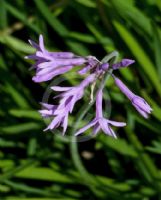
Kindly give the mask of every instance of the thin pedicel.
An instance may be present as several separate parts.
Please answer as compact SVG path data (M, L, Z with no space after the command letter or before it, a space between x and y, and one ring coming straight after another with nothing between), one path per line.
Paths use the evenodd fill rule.
M43 118L53 117L52 121L44 131L48 130L52 130L61 126L63 129L63 136L67 130L68 122L68 117L72 112L77 101L83 98L85 89L91 86L91 92L90 99L91 99L89 103L93 103L96 98L96 112L95 117L92 121L82 128L75 133L76 136L81 134L85 132L89 128L93 127L92 135L95 135L101 130L106 134L115 138L117 137L114 131L112 130L111 125L121 127L127 124L123 122L117 122L104 118L103 113L102 105L103 97L103 91L106 82L110 75L112 76L116 85L127 97L135 108L144 118L148 118L149 114L151 114L152 110L150 106L143 98L136 95L118 78L112 72L121 68L126 67L134 63L136 61L129 59L123 59L119 62L115 62L118 55L118 53L114 52L108 55L100 62L96 57L92 56L86 56L84 57L76 55L71 52L50 52L44 48L44 44L43 37L44 36L40 35L38 44L31 40L29 42L36 50L35 54L24 57L27 59L31 59L35 60L35 64L30 69L35 69L36 73L32 80L35 82L41 82L48 81L52 79L56 76L63 74L69 71L74 67L81 66L81 69L77 73L82 76L83 75L87 75L84 79L78 86L68 87L54 86L50 88L55 91L60 92L55 98L59 98L59 105L54 105L46 103L42 103L43 109L39 111Z

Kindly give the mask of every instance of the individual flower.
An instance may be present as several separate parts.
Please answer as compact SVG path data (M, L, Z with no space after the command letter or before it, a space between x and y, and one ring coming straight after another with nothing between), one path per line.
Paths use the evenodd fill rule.
M126 125L126 123L122 122L117 122L109 120L103 117L102 105L102 101L103 95L102 88L100 88L97 93L96 98L96 117L88 124L87 125L76 132L75 135L76 136L80 134L85 132L88 129L92 127L93 127L93 132L91 132L95 135L96 134L102 129L102 131L106 134L116 138L116 135L114 131L112 130L111 125L121 127Z
M144 118L148 118L148 114L150 114L152 110L152 108L150 106L143 98L136 95L131 91L128 88L120 79L113 75L113 77L115 81L115 83L119 88L131 102L132 104L135 108Z
M112 65L112 69L115 70L119 69L120 68L126 67L134 63L136 61L129 59L122 59L121 61Z
M36 53L25 57L27 59L32 59L36 61L36 63L31 67L35 69L36 69L36 74L33 78L33 81L38 82L42 82L50 80L54 77L58 75L63 74L67 72L73 68L74 66L85 65L90 66L91 69L97 62L98 62L95 57L91 56L84 57L78 56L70 52L50 52L45 49L44 44L43 37L44 36L40 35L39 40L39 44L37 44L33 41L29 40L30 44L36 49Z
M63 136L65 133L67 128L68 120L68 116L73 110L75 103L83 97L84 93L84 89L90 84L95 81L95 74L91 74L80 83L80 85L73 87L66 87L54 86L50 88L55 91L62 92L61 94L55 97L55 98L59 97L61 98L59 104L60 105L42 104L42 106L46 109L43 109L39 111L43 117L54 117L54 118L47 128L46 127L45 131L49 129L52 130L58 127L58 126L62 126L63 128Z

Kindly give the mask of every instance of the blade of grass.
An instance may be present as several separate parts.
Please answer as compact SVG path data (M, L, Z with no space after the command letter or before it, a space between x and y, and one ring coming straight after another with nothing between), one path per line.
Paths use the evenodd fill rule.
M7 12L5 6L5 0L0 0L0 31L1 29L4 30L7 26Z
M63 37L68 35L68 31L64 25L53 15L44 1L40 0L34 0L36 6L39 11L46 20L51 27L61 36Z
M5 2L5 6L8 12L9 12L15 17L19 20L21 21L28 27L35 32L39 34L40 33L40 29L37 27L35 26L37 25L30 23L32 22L29 22L25 15L19 10L6 1Z
M153 40L153 49L155 57L155 62L158 70L158 74L161 81L161 40L159 35L159 31L156 25L154 23L152 24Z

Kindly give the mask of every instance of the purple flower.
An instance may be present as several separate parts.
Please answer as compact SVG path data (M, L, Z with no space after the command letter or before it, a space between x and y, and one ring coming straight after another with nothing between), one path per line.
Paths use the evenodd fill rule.
M92 56L88 56L85 58L89 61L87 62L88 64L80 70L77 72L81 75L82 75L86 74L89 70L90 71L94 70L93 71L96 69L100 62L98 61L96 57Z
M102 70L107 71L109 68L109 64L107 63L103 63L100 67Z
M43 104L42 105L46 108L40 111L39 111L43 117L54 117L54 118L47 128L46 127L45 131L49 129L51 130L57 128L58 126L62 126L63 128L63 136L65 133L67 128L68 120L68 116L73 110L75 103L83 97L84 93L84 89L95 80L95 74L92 74L90 75L80 83L80 85L73 87L66 87L54 86L50 88L54 90L55 91L63 92L61 94L55 97L55 98L60 97L61 99L59 103L59 105Z
M112 69L116 70L117 69L121 68L126 67L134 63L136 61L129 59L122 59L122 61L112 65Z
M148 114L150 114L152 110L152 109L148 103L142 98L136 95L128 89L126 85L118 78L113 75L114 79L116 84L119 88L127 97L131 102L132 104L136 109L144 118L148 118Z
M36 69L36 74L33 78L33 81L37 82L41 82L50 80L54 77L58 75L63 74L70 70L75 66L86 64L90 65L90 66L95 64L96 62L93 56L82 57L74 55L73 53L69 52L50 52L45 49L42 35L40 35L39 40L39 44L37 44L34 42L30 40L29 41L31 45L35 48L36 48L36 53L32 55L27 56L24 58L36 60L35 61L37 62L31 67L35 69Z
M93 127L93 132L91 132L95 135L96 134L102 129L103 132L108 135L112 136L116 138L115 132L114 132L110 126L111 125L121 127L126 125L126 123L121 122L117 122L106 119L103 117L102 106L102 98L103 94L102 93L102 89L99 89L96 96L96 117L88 124L87 125L76 132L75 135L76 136L84 132L88 129L92 127Z

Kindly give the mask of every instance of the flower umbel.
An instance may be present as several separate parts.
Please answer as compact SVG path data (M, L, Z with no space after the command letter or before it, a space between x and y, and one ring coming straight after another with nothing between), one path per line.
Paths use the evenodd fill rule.
M32 80L35 82L41 82L48 81L52 79L56 76L63 74L74 68L74 67L81 66L81 69L77 70L77 73L83 77L85 74L85 77L79 85L70 87L52 86L51 89L57 92L61 93L54 97L54 99L59 98L59 103L56 105L49 104L45 102L41 103L43 108L39 111L43 118L52 118L51 122L45 130L52 130L62 126L63 130L63 136L67 130L68 122L68 117L73 111L76 102L83 98L85 89L91 86L90 105L96 100L96 105L95 103L96 110L95 117L92 121L82 128L75 133L75 136L79 135L85 132L88 128L93 128L92 134L95 135L101 130L106 134L115 138L117 137L111 126L122 127L127 124L123 122L118 122L114 121L104 118L102 105L103 99L103 90L105 86L107 80L111 75L114 79L115 83L119 88L127 97L131 102L136 109L143 117L147 118L150 113L151 113L152 109L150 106L143 98L136 95L118 78L112 72L121 68L126 67L134 63L136 61L129 59L123 59L119 62L115 62L118 52L113 52L105 57L101 62L95 57L90 55L85 57L76 55L71 52L51 52L45 49L44 44L43 37L44 36L40 35L38 44L31 40L29 42L36 50L35 54L27 56L25 58L34 60L35 62L31 69L35 69L36 73ZM96 93L96 97L94 97Z

